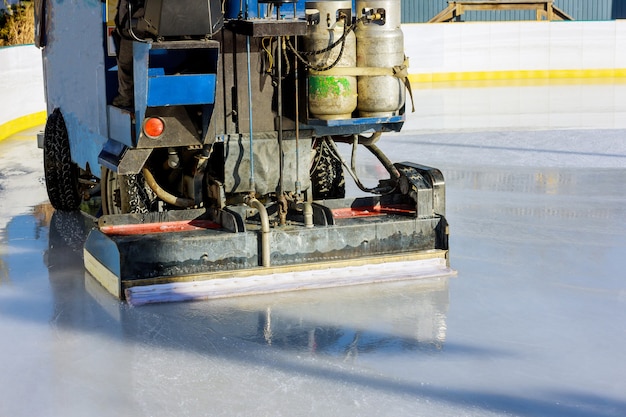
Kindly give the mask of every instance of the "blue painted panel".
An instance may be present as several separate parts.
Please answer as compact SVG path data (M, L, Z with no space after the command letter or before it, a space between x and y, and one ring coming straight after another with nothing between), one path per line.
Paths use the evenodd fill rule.
M103 148L98 157L99 164L104 167L108 168L113 171L116 172L122 157L127 148L126 146L119 142L115 140L109 139L105 144Z
M614 19L626 19L626 0L613 0L613 3L611 13L611 18Z
M107 106L109 127L109 138L113 139L116 141L131 147L133 146L131 134L132 132L131 116L129 112L113 106Z
M93 256L113 274L117 277L120 277L121 271L120 261L121 262L119 250L113 241L100 231L94 228L89 234L85 246L85 250L87 251Z
M164 68L148 68L148 76L150 77L161 76L165 75L165 73Z
M574 20L592 21L603 20L609 20L617 18L614 13L615 10L621 7L625 4L625 0L555 0L555 5L560 8L574 18Z
M398 116L370 117L366 117L346 119L332 119L328 120L316 119L310 119L308 123L312 126L328 126L332 127L347 126L353 126L392 123L405 122L405 115L400 115Z
M401 6L402 20L403 23L421 23L429 21L429 20L447 7L447 0L402 0Z
M268 1L248 0L225 0L221 2L227 19L238 19L241 13L241 18L246 18L246 10L247 12L247 18L256 18L265 16L267 14L268 6ZM298 0L291 3L282 4L280 10L280 14L289 18L293 16L295 7L296 16L303 18L305 12L306 4L309 0ZM352 0L353 6L353 10L355 1L356 0ZM320 1L318 0L310 0L313 1Z
M576 20L589 21L606 20L626 18L626 0L555 0L555 5ZM447 0L402 0L402 23L425 23L448 6ZM531 11L508 11L506 12L469 12L462 19L466 21L500 21L523 20L535 20L535 13Z
M135 114L135 120L141 121L144 119L147 100L148 80L148 76L149 70L148 66L149 60L149 55L152 43L133 42L133 60L134 82ZM135 137L139 137L141 133L141 123L135 123Z
M148 94L147 105L151 107L179 105L210 104L215 103L216 78L216 74L186 74L184 75L158 76L148 78Z
M106 85L104 55L104 40L102 26L102 2L92 0L88 1L73 2L56 0L47 2L47 45L43 50L44 72L47 108L49 114L56 108L60 108L64 118L69 137L72 160L81 168L90 168L93 174L99 176L98 155L108 136L106 105Z

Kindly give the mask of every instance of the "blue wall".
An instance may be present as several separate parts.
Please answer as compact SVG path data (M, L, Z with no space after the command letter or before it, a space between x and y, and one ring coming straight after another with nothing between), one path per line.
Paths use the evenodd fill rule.
M626 18L626 0L555 0L555 5L576 20L608 20ZM402 22L409 23L427 22L447 6L447 0L402 0ZM494 12L487 11L485 12L468 12L463 15L464 21L496 21L519 20L535 20L535 11L508 11Z

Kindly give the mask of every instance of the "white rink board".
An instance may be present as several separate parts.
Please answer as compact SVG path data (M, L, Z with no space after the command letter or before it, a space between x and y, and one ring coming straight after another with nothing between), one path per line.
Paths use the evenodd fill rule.
M455 72L498 71L626 69L626 20L596 22L486 22L443 24L406 24L402 26L404 34L406 55L411 59L409 74L431 74ZM45 110L43 75L41 52L33 44L24 46L0 48L0 89L2 96L0 103L0 125L19 117Z
M44 94L43 72L41 52L33 44L21 46L0 48L0 101L0 125L24 116L46 110Z
M404 34L406 55L410 58L409 74L431 74L457 72L500 71L621 69L626 68L626 21L614 21L582 22L537 22L531 21L422 24L407 24L402 26Z

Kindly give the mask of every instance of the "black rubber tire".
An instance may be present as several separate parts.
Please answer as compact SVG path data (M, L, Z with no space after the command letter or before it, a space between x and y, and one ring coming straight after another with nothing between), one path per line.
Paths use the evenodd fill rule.
M79 181L79 169L77 165L72 162L69 139L65 123L62 115L58 107L48 118L45 128L43 150L45 182L49 199L53 207L58 210L69 211L73 211L78 209L82 200L80 192Z
M331 146L326 141L333 140L328 138L318 138L314 144L315 154L310 173L313 190L313 200L345 198L345 181L342 163L339 157Z

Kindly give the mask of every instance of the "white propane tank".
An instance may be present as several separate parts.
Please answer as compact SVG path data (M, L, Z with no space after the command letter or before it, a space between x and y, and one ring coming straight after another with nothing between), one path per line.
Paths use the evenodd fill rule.
M350 119L357 106L357 76L336 76L326 75L321 71L308 76L308 86L309 114L314 117L325 120L340 119ZM304 50L310 52L319 51L338 41L344 34L344 28L351 24L352 12L352 1L323 0L306 3L306 11L308 23L307 33L304 39ZM334 63L341 52L341 57L334 67L356 67L356 40L354 32L350 31L346 36L344 45L339 44L329 51L321 54L311 55L309 59L312 69L327 67Z
M401 22L401 0L356 0L356 13L359 20L356 31L357 45L357 67L391 68L402 65L405 59L403 34L400 26ZM360 117L385 117L398 115L405 102L405 87L401 79L390 75L381 76L358 76L358 109Z

